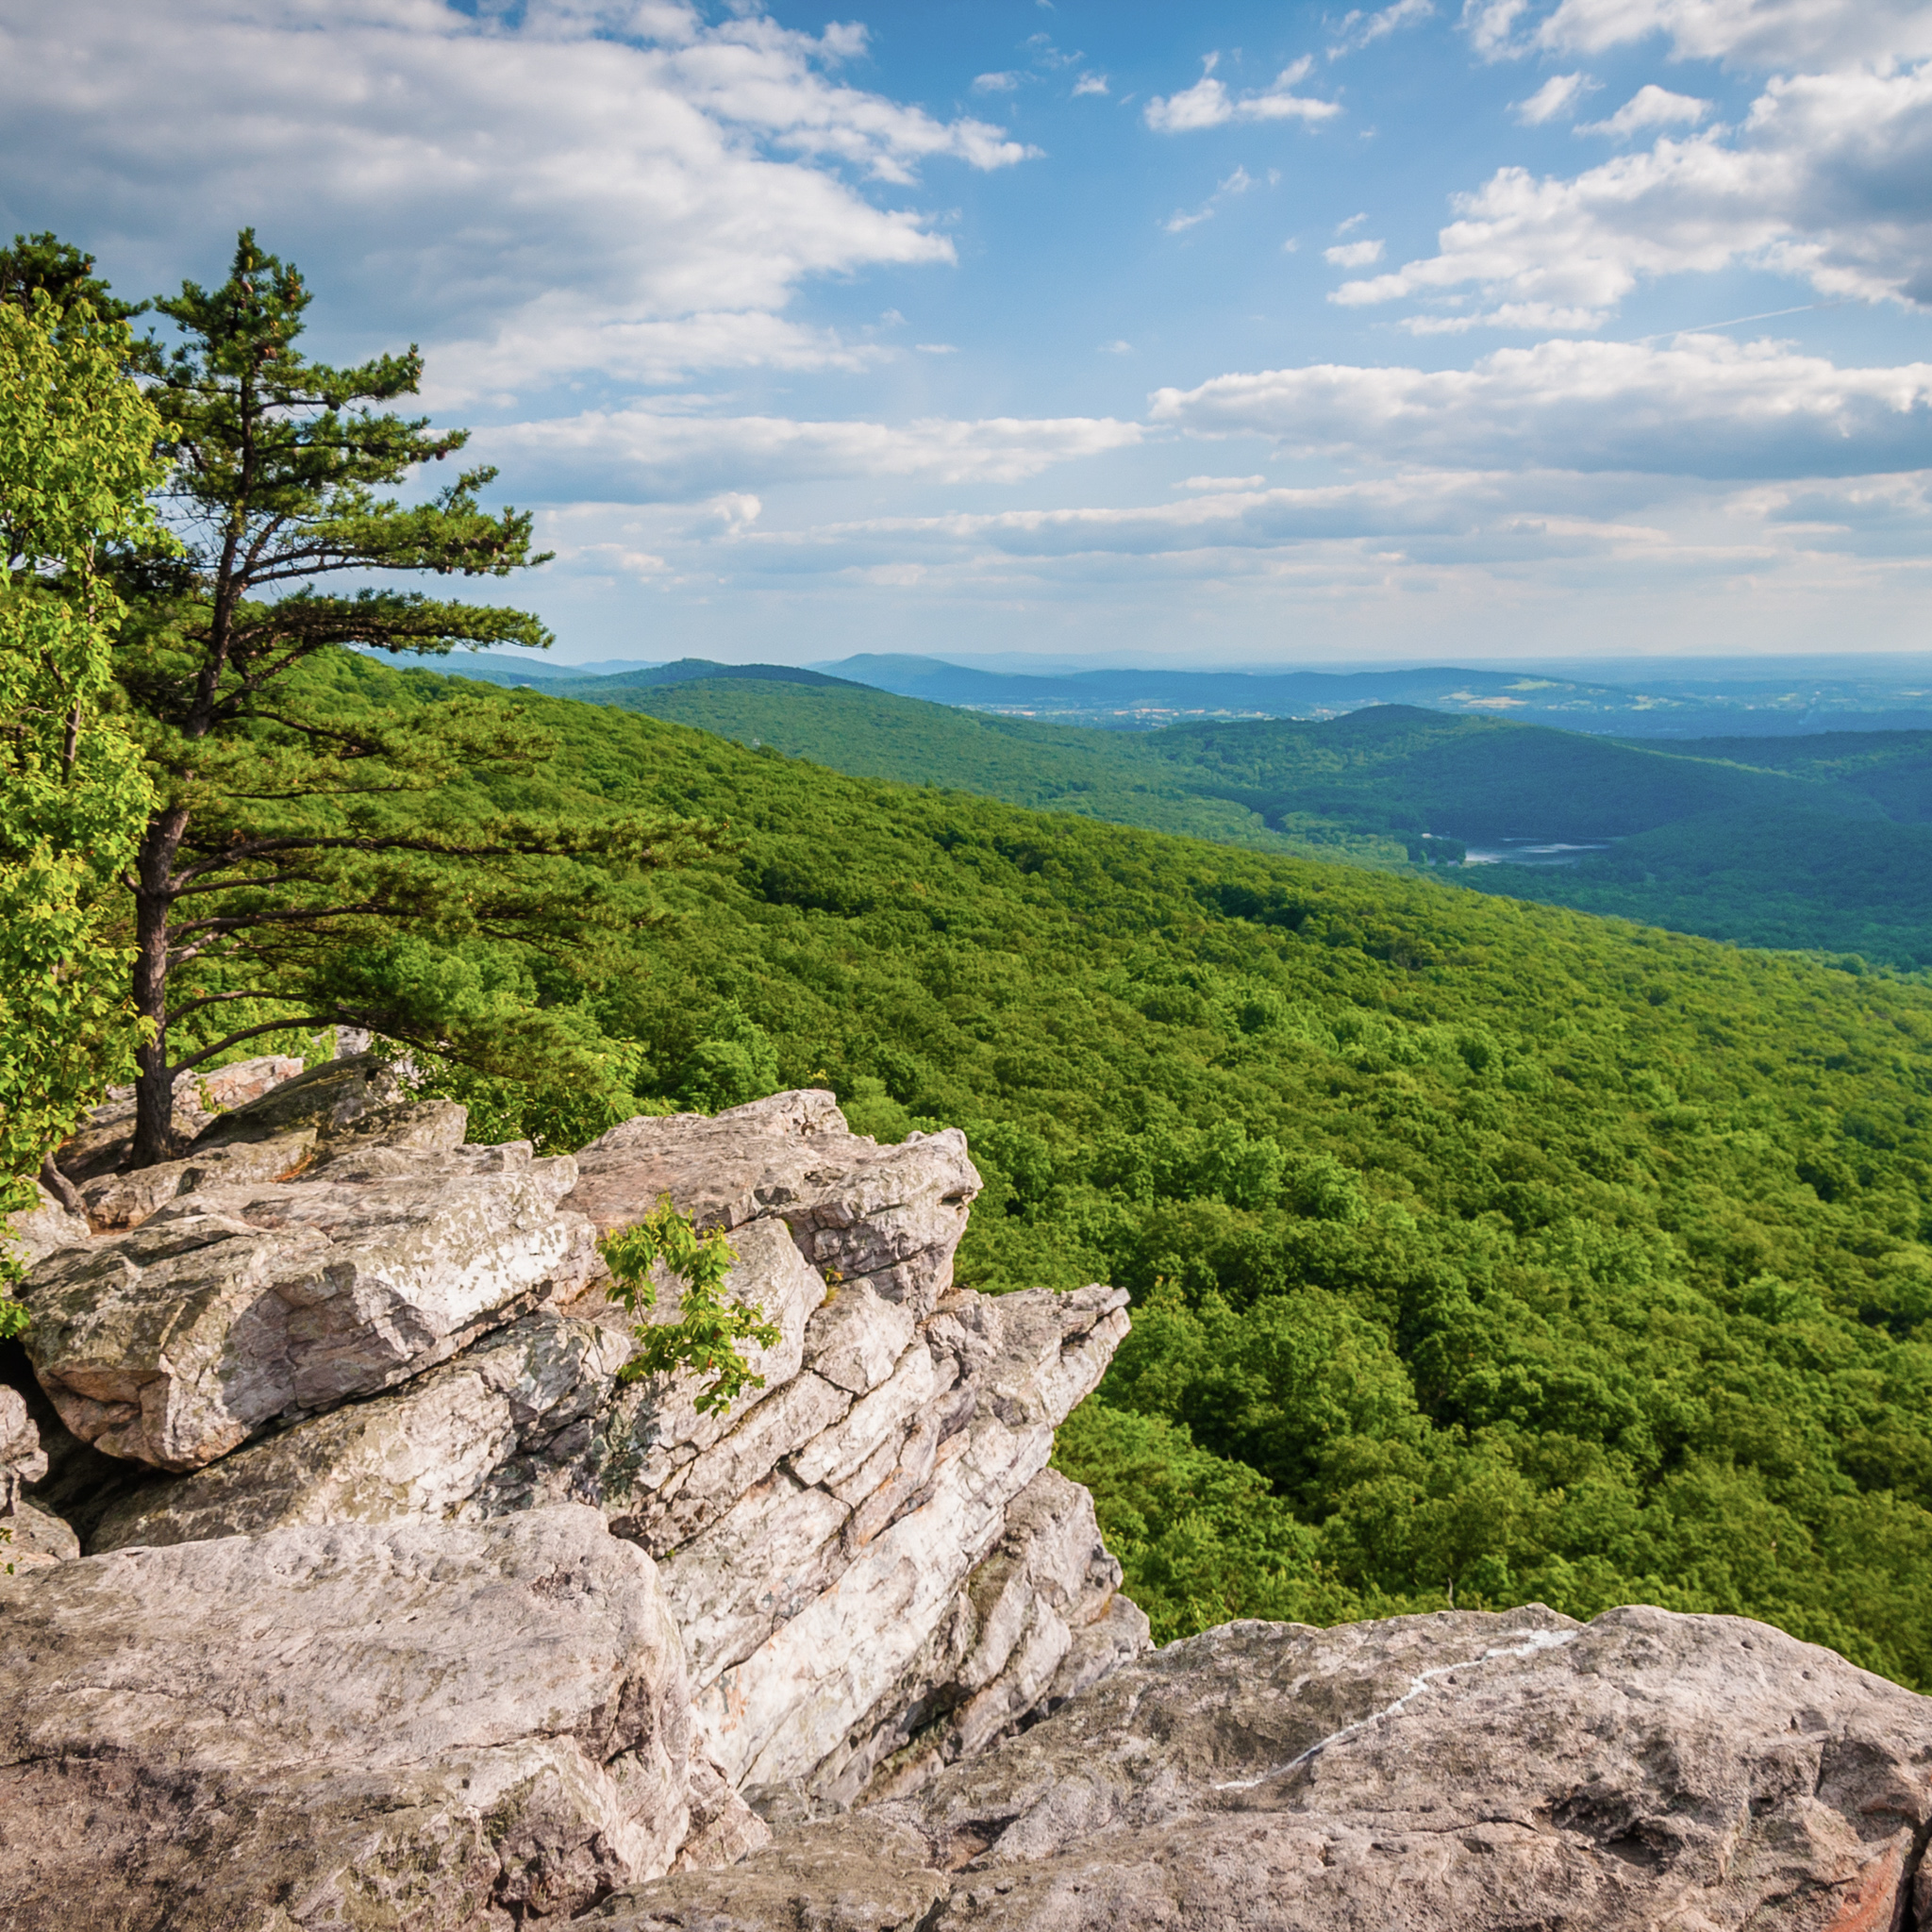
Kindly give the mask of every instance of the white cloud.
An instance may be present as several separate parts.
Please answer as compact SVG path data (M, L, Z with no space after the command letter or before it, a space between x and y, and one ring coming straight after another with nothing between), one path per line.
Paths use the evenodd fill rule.
M1359 211L1337 224L1334 232L1338 238L1344 235L1353 229L1366 223L1368 217L1366 211Z
M642 580L663 576L671 568L665 557L621 542L606 541L580 543L555 541L550 546L557 565L593 576L621 576Z
M1132 353L1133 344L1123 339L1117 339L1099 344L1100 352L1111 355L1123 355Z
M614 502L685 501L710 493L827 479L901 477L941 483L1022 481L1059 462L1134 445L1145 436L1141 425L1110 418L922 420L896 425L859 421L806 421L781 417L694 415L639 407L478 430L472 448L503 467L519 501L594 497Z
M1014 91L1018 86L1022 76L1009 71L986 73L977 75L972 84L974 91L983 92Z
M1932 11L1920 0L1563 0L1534 32L1535 43L1544 48L1593 53L1662 35L1676 58L1716 58L1763 70L1849 66L1871 60L1910 60L1932 55ZM1503 42L1524 8L1513 0L1503 0L1510 14L1501 30ZM1472 12L1484 11L1472 0Z
M1414 314L1401 318L1395 325L1413 337L1461 334L1479 328L1489 328L1541 332L1573 332L1589 330L1598 325L1599 318L1591 309L1567 308L1547 302L1504 303L1491 309L1448 314Z
M1258 434L1296 450L1341 450L1387 458L1482 464L1511 460L1587 470L1624 470L1707 476L1823 475L1924 468L1932 462L1932 363L1849 369L1774 341L1739 345L1722 337L1691 336L1663 346L1561 341L1494 352L1466 371L1328 365L1221 376L1191 390L1163 389L1154 394L1150 415L1156 423L1204 435Z
M1695 125L1711 110L1711 101L1674 92L1654 84L1647 84L1613 114L1602 122L1578 125L1574 131L1579 134L1606 134L1622 139L1655 127L1674 125Z
M1207 475L1191 476L1183 480L1179 487L1191 491L1221 491L1260 489L1266 487L1267 479L1262 474L1240 477L1225 477Z
M1379 260L1383 255L1385 244L1382 240L1363 240L1358 242L1332 246L1324 250L1324 259L1336 266L1352 269L1368 266Z
M1312 551L1339 563L1353 546L1374 546L1357 560L1403 565L1432 550L1463 562L1479 558L1514 563L1565 556L1654 553L1672 547L1663 531L1623 520L1574 475L1413 468L1387 477L1307 487L1249 488L1243 478L1211 493L1150 505L1034 508L934 516L876 518L759 539L766 551L824 547L841 556L969 559L974 553L1027 561L1049 570L1087 558L1198 559L1205 568L1254 568L1235 560L1243 555Z
M1394 0L1394 4L1374 13L1351 10L1338 25L1336 42L1328 50L1328 57L1333 59L1372 43L1402 28L1418 24L1434 14L1433 0Z
M1089 73L1081 75L1076 81L1072 91L1074 98L1091 95L1107 95L1110 92L1107 77L1101 75Z
M744 491L724 491L703 506L701 513L685 525L686 534L702 539L728 539L741 537L757 524L764 508L759 496Z
M1573 108L1584 93L1599 85L1581 71L1567 75L1553 75L1525 99L1515 104L1512 109L1520 123L1529 125L1543 125Z
M1234 171L1218 184L1215 193L1193 211L1177 211L1163 224L1165 233L1179 233L1211 219L1224 200L1241 196L1262 185L1260 180L1249 175L1243 166L1238 164ZM1272 169L1266 178L1267 185L1273 188L1279 180L1279 172Z
M861 352L783 322L781 310L810 277L953 259L952 243L915 209L879 206L842 176L845 170L903 186L939 158L988 170L1019 162L1029 151L984 121L945 120L845 83L838 70L865 45L862 29L795 33L755 12L710 22L680 0L573 8L534 0L516 25L430 0L174 0L164 8L84 0L55 9L0 0L0 173L11 198L110 256L178 274L183 258L217 273L236 226L254 222L267 245L294 256L379 338L402 327L458 348L431 361L437 379L520 388L593 367L644 375L675 366L853 366Z
M1464 0L1462 23L1477 52L1486 58L1496 58L1526 51L1512 39L1517 22L1529 9L1529 0Z
M1203 78L1191 87L1168 97L1153 97L1143 109L1144 124L1156 132L1174 133L1193 131L1234 122L1254 122L1298 118L1312 123L1333 117L1341 111L1337 103L1296 95L1291 91L1312 69L1312 58L1305 57L1281 72L1268 89L1235 94L1214 75L1218 53L1205 57Z
M1477 192L1454 197L1457 219L1439 233L1439 253L1373 279L1347 283L1331 299L1354 307L1475 287L1489 303L1534 304L1605 315L1643 278L1751 263L1803 275L1827 294L1932 304L1932 200L1924 190L1932 174L1932 61L1916 69L1776 78L1766 86L1735 136L1722 127L1614 159L1573 178L1537 177L1519 166L1502 169Z
M914 344L915 350L924 354L941 356L951 355L958 353L957 344L943 342L919 342Z

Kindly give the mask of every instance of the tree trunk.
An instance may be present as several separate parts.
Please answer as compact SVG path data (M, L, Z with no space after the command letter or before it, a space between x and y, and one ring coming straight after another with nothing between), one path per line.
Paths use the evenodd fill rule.
M173 862L188 821L188 811L177 807L152 819L139 855L139 885L136 891L137 948L132 991L136 1011L153 1023L151 1037L139 1048L136 1091L136 1128L129 1165L140 1168L170 1158L173 1153L173 1080L167 1052L166 1007L170 918L173 897Z

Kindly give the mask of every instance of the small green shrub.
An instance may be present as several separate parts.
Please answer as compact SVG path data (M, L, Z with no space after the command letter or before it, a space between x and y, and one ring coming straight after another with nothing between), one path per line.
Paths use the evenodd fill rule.
M676 1323L636 1322L631 1329L639 1348L620 1374L623 1380L686 1371L709 1378L693 1404L700 1413L723 1413L746 1388L762 1389L766 1384L738 1351L737 1343L750 1339L763 1348L775 1347L781 1336L758 1305L732 1300L724 1291L724 1283L736 1257L722 1227L698 1233L691 1220L677 1211L666 1195L644 1220L602 1237L597 1244L614 1277L608 1295L632 1315L656 1307L656 1290L648 1272L659 1260L685 1284Z

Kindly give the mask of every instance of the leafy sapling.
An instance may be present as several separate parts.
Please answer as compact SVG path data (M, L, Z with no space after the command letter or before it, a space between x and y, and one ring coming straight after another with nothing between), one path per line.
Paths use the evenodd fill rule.
M724 1413L745 1389L763 1389L766 1377L754 1374L736 1345L748 1339L762 1348L775 1347L781 1336L758 1305L734 1301L724 1292L724 1281L737 1257L721 1227L699 1232L665 1195L655 1211L638 1223L600 1238L598 1246L614 1277L608 1295L633 1316L656 1307L657 1295L648 1272L659 1260L685 1284L676 1323L636 1322L632 1331L639 1347L619 1376L623 1381L685 1370L708 1378L693 1404L700 1414Z

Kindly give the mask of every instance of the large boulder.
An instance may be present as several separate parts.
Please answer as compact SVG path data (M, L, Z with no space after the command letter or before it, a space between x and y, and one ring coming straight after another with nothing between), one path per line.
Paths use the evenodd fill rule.
M294 1927L408 1926L415 1932L467 1932L578 1912L620 1883L667 1871L690 1830L688 1720L680 1646L645 1553L610 1537L596 1512L566 1506L471 1528L431 1522L308 1529L97 1557L0 1581L0 1891L12 1932L293 1932Z
M537 1308L393 1393L354 1403L269 1436L176 1481L148 1484L109 1507L89 1542L91 1554L132 1546L162 1546L296 1526L448 1516L472 1499L491 1474L519 1451L594 1413L630 1352L627 1340L610 1329Z
M538 1299L579 1286L593 1263L589 1224L557 1206L576 1181L570 1159L532 1160L527 1143L414 1155L405 1177L359 1179L354 1167L294 1184L223 1185L217 1178L156 1211L130 1232L51 1254L29 1274L22 1291L35 1317L27 1344L39 1377L75 1435L108 1453L176 1471L199 1467L229 1452L268 1423L332 1407L420 1373Z
M631 1122L574 1160L533 1162L528 1146L469 1147L460 1107L394 1098L372 1060L324 1067L223 1116L176 1161L100 1179L95 1211L131 1224L51 1253L32 1276L33 1358L60 1466L46 1482L94 1557L419 1521L475 1526L583 1504L660 1563L657 1586L683 1634L697 1704L687 1866L739 1855L762 1832L738 1791L775 1817L809 1815L886 1792L903 1795L1064 1700L1147 1645L1146 1620L1122 1597L1085 1492L1046 1470L1055 1427L1099 1379L1126 1327L1125 1294L1108 1288L994 1297L945 1291L975 1177L958 1134L885 1148L849 1133L826 1093L790 1093L721 1117ZM634 1341L591 1248L593 1230L646 1213L666 1194L732 1241L727 1292L760 1308L777 1340L748 1351L757 1380L723 1413L701 1409L692 1375L623 1379ZM677 1319L680 1283L658 1271L654 1322Z
M79 1554L77 1540L67 1524L25 1500L23 1491L45 1477L49 1464L36 1423L23 1395L11 1388L0 1385L0 1568L11 1573L73 1558Z
M593 1916L634 1932L788 1932L806 1924L830 1932L1068 1932L1143 1926L1345 1932L1401 1926L1449 1932L1641 1932L1660 1926L1783 1932L1890 1932L1926 1922L1932 1889L1920 1862L1932 1824L1932 1702L1749 1620L1618 1608L1584 1626L1535 1607L1503 1615L1447 1613L1321 1630L1255 1623L1229 1624L1133 1661L995 1752L945 1771L923 1793L820 1824L792 1827L729 1874L676 1876L609 1900Z
M71 1211L43 1186L35 1182L35 1205L9 1217L0 1228L0 1240L9 1243L13 1260L29 1271L48 1255L64 1248L83 1244L91 1239L92 1230L83 1216Z
M954 1707L1005 1672L1030 1623L1023 1605L983 1586L975 1602L974 1575L1008 1536L1008 1510L1046 1467L1056 1425L1097 1382L1126 1327L1124 1291L1098 1287L1062 1295L1042 1290L997 1298L956 1293L908 1342L891 1374L820 1432L776 1456L768 1472L694 1535L678 1541L674 1524L657 1539L664 1591L687 1640L696 1719L715 1760L758 1808L773 1816L852 1804L884 1765L931 1727L928 1754L943 1762ZM1018 1665L1014 1679L1035 1680L1036 1697L1014 1696L1000 1720L974 1726L976 1744L1020 1716L1050 1688L1054 1665ZM1082 1626L1108 1616L1118 1572L1108 1571L1103 1588L1072 1612ZM1145 1624L1122 1633L1129 1648L1145 1642Z
M170 1135L175 1147L184 1148L228 1110L241 1108L303 1073L302 1059L286 1056L264 1056L205 1072L191 1069L175 1075ZM93 1109L55 1157L62 1173L76 1183L92 1179L125 1166L133 1141L136 1105L132 1087L109 1089L108 1100Z
M380 1145L391 1149L387 1177L408 1174L410 1154L450 1152L463 1143L468 1110L450 1101L410 1103L392 1065L367 1055L322 1065L253 1093L246 1103L210 1117L180 1156L141 1168L107 1173L86 1181L79 1190L90 1224L97 1233L136 1226L171 1200L214 1187L308 1178Z
M780 1330L776 1346L753 1357L768 1380L721 1417L697 1413L690 1376L618 1385L630 1346L611 1309L538 1309L393 1392L296 1424L176 1481L149 1483L108 1508L89 1547L98 1551L333 1523L431 1515L475 1522L563 1502L588 1503L660 1560L659 1585L687 1642L701 1734L725 1782L774 1815L842 1807L874 1783L906 1791L1146 1647L1146 1620L1118 1593L1120 1569L1103 1548L1086 1492L1045 1469L1055 1426L1098 1380L1127 1324L1121 1291L951 1296L924 1325L862 1285L826 1293L779 1222L741 1227L730 1291L759 1301Z
M981 1183L960 1131L952 1128L889 1146L851 1133L830 1091L801 1089L708 1117L693 1114L637 1118L613 1128L578 1153L579 1183L567 1204L605 1229L639 1220L666 1197L701 1224L732 1228L763 1216L782 1219L808 1261L831 1278L862 1283L923 1318L951 1285L953 1257Z

